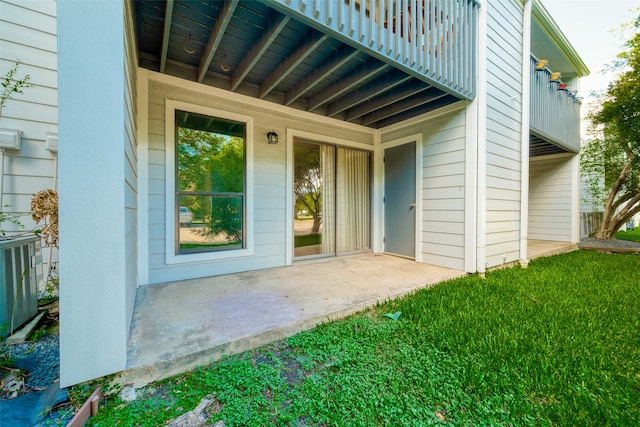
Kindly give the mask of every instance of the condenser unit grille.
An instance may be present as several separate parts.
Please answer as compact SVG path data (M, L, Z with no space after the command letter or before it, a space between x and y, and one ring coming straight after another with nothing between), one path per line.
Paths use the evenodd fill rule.
M36 252L36 246L40 243L38 237L33 237L12 239L0 242L0 250L2 254L0 261L0 277L4 282L0 290L0 335L5 336L27 321L37 313Z

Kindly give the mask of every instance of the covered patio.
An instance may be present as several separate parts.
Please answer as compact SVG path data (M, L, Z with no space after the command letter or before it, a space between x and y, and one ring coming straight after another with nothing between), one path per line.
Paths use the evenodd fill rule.
M119 382L138 386L176 374L221 358L225 355L245 351L311 328L320 323L349 315L365 308L434 284L466 275L461 271L423 264L405 258L367 253L299 262L291 266L142 287L138 289L129 338L127 368Z

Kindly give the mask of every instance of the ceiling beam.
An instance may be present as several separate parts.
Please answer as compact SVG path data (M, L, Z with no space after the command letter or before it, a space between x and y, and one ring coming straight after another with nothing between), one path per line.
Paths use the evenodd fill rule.
M204 79L218 47L231 20L233 13L239 2L239 0L226 0L224 6L216 22L206 46L198 68L197 81L201 83Z
M360 54L358 50L354 49L344 43L340 48L331 55L322 65L311 72L295 84L285 95L285 105L290 105L320 82Z
M323 43L328 39L328 35L320 33L314 30L307 34L304 42L296 49L294 53L285 59L265 80L260 87L260 91L259 98L263 99L302 62Z
M443 92L442 96L437 97L437 99L425 103L412 109L408 109L397 114L380 121L375 124L375 128L380 128L413 118L421 114L425 114L458 101L460 100L454 96Z
M259 41L253 45L249 52L245 56L231 77L230 90L234 92L265 53L291 18L276 11L274 11L276 16L271 19L271 25L263 34Z
M386 108L377 110L374 112L363 116L361 124L365 125L369 125L395 115L430 102L434 101L447 95L447 93L435 88L431 88L426 94L420 94L416 96L411 96L403 100L393 103L393 105Z
M377 75L387 71L390 65L379 63L381 62L372 58L347 77L335 83L325 90L311 97L308 102L307 109L309 111L315 110L322 105L328 103L359 86L365 81L369 80Z
M160 74L165 72L168 49L172 19L173 8L174 4L174 0L167 0L165 11L164 24L162 45L160 61Z
M327 113L328 116L334 116L339 113L392 89L414 78L400 70L395 70L388 73L384 76L346 96L335 101L328 106Z
M409 84L395 90L386 92L386 93L376 98L370 100L348 110L345 115L345 120L350 121L388 106L424 91L431 87L430 85L421 81L418 81L414 84Z

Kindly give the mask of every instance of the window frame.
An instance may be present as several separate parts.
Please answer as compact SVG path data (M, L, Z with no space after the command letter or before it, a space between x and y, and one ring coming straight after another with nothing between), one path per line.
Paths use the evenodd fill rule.
M165 261L167 265L197 262L203 262L246 257L254 254L253 214L253 188L254 176L253 159L254 121L252 117L195 104L166 99L165 114L165 212ZM244 195L244 247L240 249L222 250L186 253L179 253L179 228L178 197L176 185L177 165L176 146L176 126L175 119L177 110L210 116L226 120L245 123L245 172Z

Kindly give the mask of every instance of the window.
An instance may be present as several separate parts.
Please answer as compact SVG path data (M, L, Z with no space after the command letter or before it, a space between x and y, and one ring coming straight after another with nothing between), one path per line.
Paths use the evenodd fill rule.
M175 200L176 254L229 251L247 248L246 229L246 190L247 184L246 151L246 123L189 111L175 109Z

